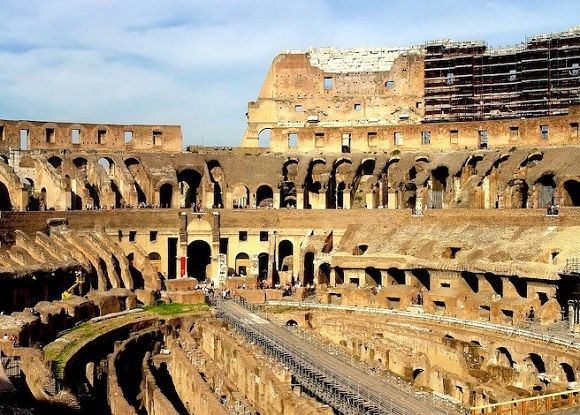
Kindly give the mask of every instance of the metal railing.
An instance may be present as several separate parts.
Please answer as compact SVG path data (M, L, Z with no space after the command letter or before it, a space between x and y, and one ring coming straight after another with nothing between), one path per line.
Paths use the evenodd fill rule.
M553 409L576 406L580 405L580 390L571 390L562 392L509 401L493 404L483 405L471 408L469 414L473 415L513 415L543 413Z
M566 266L563 271L564 274L579 274L580 276L580 258L568 258L566 261Z
M334 408L337 413L345 415L379 415L383 414L402 415L415 415L417 412L411 412L404 406L385 396L378 395L343 373L333 370L314 360L306 351L302 350L267 328L266 324L248 324L247 319L233 313L224 306L222 300L215 301L218 310L217 317L225 321L236 331L243 335L249 342L260 346L267 355L281 363L291 371L295 382L303 387L308 393ZM256 307L237 297L234 301L253 311ZM409 394L408 399L417 400L417 396ZM431 413L439 412L434 409Z
M330 304L309 303L292 301L280 301L270 300L266 302L267 305L290 306L309 308L331 309L336 310L365 312L377 314L383 314L423 321L427 321L439 323L450 323L463 326L485 330L489 330L499 333L504 333L510 337L519 336L563 346L568 349L572 349L580 351L580 339L574 339L554 333L540 333L516 327L512 327L496 324L483 322L475 320L467 320L455 317L423 313L415 313L404 311L381 308L349 306L336 305Z

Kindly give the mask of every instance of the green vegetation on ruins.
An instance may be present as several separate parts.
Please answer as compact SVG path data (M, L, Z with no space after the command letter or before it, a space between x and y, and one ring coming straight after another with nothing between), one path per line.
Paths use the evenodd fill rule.
M170 304L159 304L152 306L144 307L143 312L137 312L96 322L85 322L65 331L54 341L48 344L44 348L44 361L54 361L56 365L56 376L62 377L64 368L68 360L84 345L104 334L129 324L150 318L160 316L171 316L195 314L207 311L209 308L205 303L195 304L187 304L174 303Z

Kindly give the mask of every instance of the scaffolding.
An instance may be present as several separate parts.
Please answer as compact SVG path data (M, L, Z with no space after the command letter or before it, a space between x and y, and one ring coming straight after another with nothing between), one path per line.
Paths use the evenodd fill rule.
M424 46L425 52L424 84L425 88L425 122L449 121L466 121L513 118L566 114L571 105L580 104L580 28L574 28L566 32L538 35L526 38L524 43L512 48L489 48L484 41L456 42L448 40L427 42Z

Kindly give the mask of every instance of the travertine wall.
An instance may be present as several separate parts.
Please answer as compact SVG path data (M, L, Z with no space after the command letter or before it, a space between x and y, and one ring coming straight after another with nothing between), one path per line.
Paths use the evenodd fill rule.
M173 125L125 125L49 122L21 120L0 120L0 150L14 149L29 150L35 149L82 150L108 151L113 150L140 151L153 151L157 152L170 151L182 151L182 140L181 127Z

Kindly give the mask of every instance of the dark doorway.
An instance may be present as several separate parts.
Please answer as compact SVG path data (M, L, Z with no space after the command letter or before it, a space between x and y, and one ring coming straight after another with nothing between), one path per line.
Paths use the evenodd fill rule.
M278 252L278 269L281 271L287 271L292 268L290 259L291 261L293 254L293 244L288 240L284 240L279 243ZM287 257L290 260L286 260Z
M178 238L174 237L169 237L168 240L168 278L173 279L177 277L177 246Z
M168 183L164 183L160 188L160 207L163 208L171 208L172 206L173 190L173 186Z
M260 253L258 256L258 279L261 280L266 280L268 276L268 272L269 254L264 252L265 253Z
M580 206L580 182L575 180L569 180L564 183L565 196L564 194L564 206L572 206L576 207Z
M197 240L189 243L187 250L187 273L189 277L195 278L199 281L205 280L207 276L207 267L211 262L211 246L206 242L201 240Z
M315 256L313 252L306 252L304 256L304 275L303 282L305 286L310 285L308 284L312 285L314 281L314 258Z

